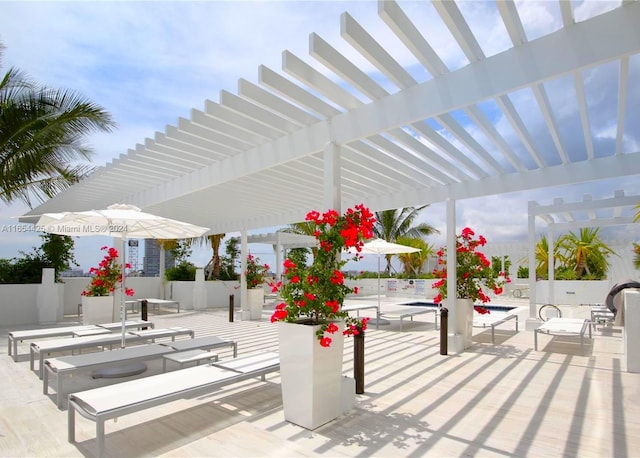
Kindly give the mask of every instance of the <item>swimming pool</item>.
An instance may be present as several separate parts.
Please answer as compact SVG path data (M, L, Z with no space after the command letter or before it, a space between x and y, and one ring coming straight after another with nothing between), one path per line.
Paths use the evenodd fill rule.
M487 309L491 311L502 312L509 312L514 310L519 307L514 306L496 305L484 305ZM432 302L424 301L414 301L412 302L402 303L401 305L416 306L431 307L435 308L440 306Z

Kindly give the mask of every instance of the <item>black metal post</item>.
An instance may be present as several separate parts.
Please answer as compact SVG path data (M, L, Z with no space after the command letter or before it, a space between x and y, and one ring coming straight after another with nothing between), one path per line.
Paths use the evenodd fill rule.
M443 307L440 311L441 318L440 335L440 355L448 355L448 309Z
M356 394L364 394L364 361L365 339L365 334L363 330L359 334L354 336L354 376L356 387Z
M141 302L141 319L145 321L148 319L148 301L145 299L144 298ZM143 329L147 329L145 326Z
M229 322L234 322L234 295L232 294L230 295L229 296Z

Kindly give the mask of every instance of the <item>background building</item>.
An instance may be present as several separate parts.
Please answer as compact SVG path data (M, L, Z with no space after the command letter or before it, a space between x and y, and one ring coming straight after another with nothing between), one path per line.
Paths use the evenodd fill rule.
M145 239L144 247L143 268L143 274L141 275L151 277L159 276L160 272L160 253L161 249L157 241L150 239ZM165 251L165 269L171 268L175 266L175 260L172 253L169 251Z

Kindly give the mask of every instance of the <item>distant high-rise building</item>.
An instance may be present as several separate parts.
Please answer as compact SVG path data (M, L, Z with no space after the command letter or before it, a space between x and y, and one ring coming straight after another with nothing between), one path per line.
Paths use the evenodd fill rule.
M160 254L161 248L157 241L152 239L145 239L143 266L143 275L149 277L159 276L160 272ZM175 260L172 253L169 251L165 251L165 269L171 268L175 266Z

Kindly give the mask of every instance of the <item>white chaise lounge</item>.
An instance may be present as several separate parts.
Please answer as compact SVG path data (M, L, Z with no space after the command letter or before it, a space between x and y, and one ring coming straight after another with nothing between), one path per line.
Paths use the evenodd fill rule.
M268 352L244 356L231 360L183 369L76 393L68 395L68 442L75 443L75 412L96 423L97 456L101 458L104 454L105 421L111 419L184 398L208 393L216 389L251 378L260 377L265 380L267 374L279 370L279 357L277 353Z
M435 325L436 329L438 326L437 319L439 310L435 307L431 307L409 306L410 307L397 308L386 310L379 314L380 318L391 319L400 319L400 331L402 331L403 325L403 320L408 317L413 321L413 317L416 315L431 313L435 314L434 315Z
M85 325L69 326L46 328L15 331L8 332L8 355L13 357L14 361L17 361L17 348L18 342L29 340L55 337L72 336L75 332L89 331L99 329L106 329L112 331L116 331L121 328L122 322L116 322L114 323L107 323L95 325ZM132 320L124 322L126 330L133 329L140 329L148 327L153 328L154 324L152 322L144 320Z
M237 343L214 336L207 336L198 338L189 339L159 344L139 345L109 351L59 357L55 358L49 358L44 361L43 388L43 394L47 395L49 388L49 378L56 377L57 407L62 408L63 390L63 381L65 377L80 371L96 369L152 360L170 354L179 355L196 349L202 352L216 348L232 347L234 359L237 355ZM210 359L217 359L216 353L210 353ZM163 361L163 373L165 367Z
M515 327L516 333L518 330L518 315L514 313L492 313L473 317L472 327L483 328L491 327L491 338L492 344L495 344L495 327L505 323L511 320L515 320Z
M37 354L39 359L39 365L38 370L40 380L43 376L43 361L48 354L66 351L76 352L86 348L107 347L111 348L115 345L121 344L122 338L122 333L114 333L72 338L49 340L32 342L30 345L30 369L34 370L35 355ZM127 332L125 335L125 344L140 342L153 341L159 338L166 338L171 337L172 340L181 335L189 335L192 339L194 336L194 331L187 328L176 327L172 328L154 329L143 331L133 331L136 333Z
M579 336L580 338L581 353L584 354L584 335L586 330L589 329L589 338L592 338L590 322L586 319L576 318L564 318L554 317L543 323L541 326L534 330L534 347L537 352L538 346L538 334L543 334L561 336Z

